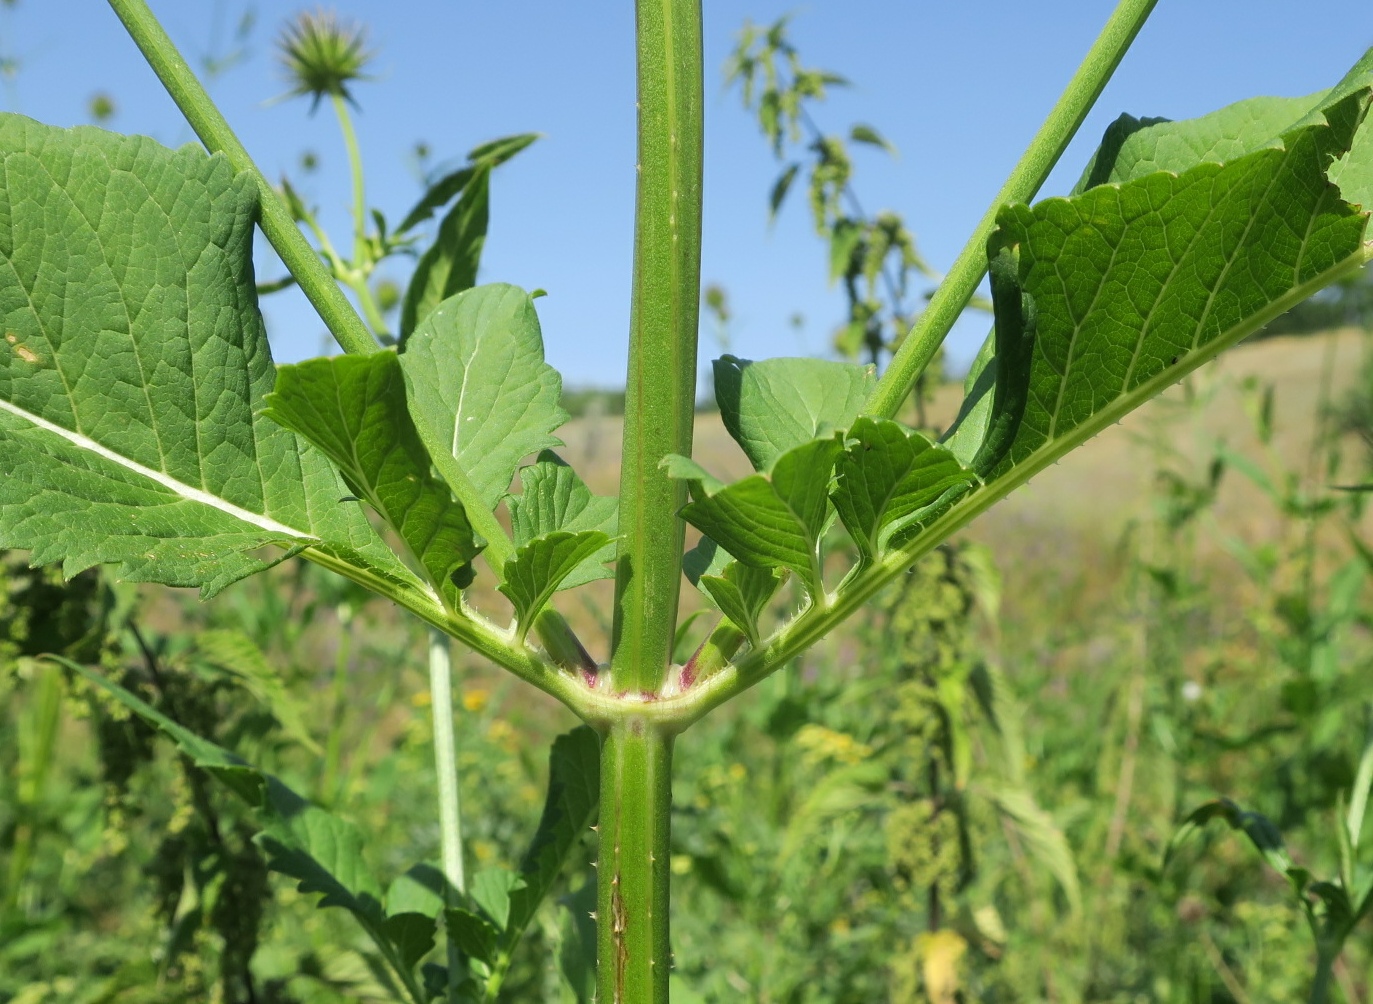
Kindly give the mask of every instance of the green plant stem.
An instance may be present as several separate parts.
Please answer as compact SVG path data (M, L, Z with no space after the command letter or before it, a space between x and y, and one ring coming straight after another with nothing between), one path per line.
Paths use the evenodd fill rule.
M446 880L445 903L448 908L460 907L466 890L454 720L450 640L443 632L431 628L429 632L429 664L435 764L437 777L442 872ZM457 942L450 931L447 940L448 972L448 997L452 1004L457 1003L461 978L461 953Z
M603 739L601 758L601 804L598 827L599 835L597 929L598 948L597 999L608 1004L667 1004L670 963L669 921L671 773L672 735L640 718L623 717L613 724Z
M1330 951L1323 946L1319 946L1316 970L1309 999L1310 1004L1326 1004L1329 999L1330 989L1333 983L1334 963L1338 953Z
M350 167L353 202L354 241L353 260L356 267L367 260L365 179L358 141L344 97L338 92L331 94L333 107L343 136Z
M1158 0L1120 0L1106 25L1002 187L884 373L866 405L867 414L893 418L975 292L988 268L986 246L1001 207L1011 202L1028 202L1038 191L1072 139L1155 6Z
M380 348L320 258L303 236L282 199L263 175L144 0L109 0L109 4L209 152L225 154L235 171L249 174L259 189L262 230L344 351L367 354Z
M694 414L699 286L703 120L703 76L700 0L637 0L638 104L638 177L631 326L620 494L620 528L611 667L613 686L619 692L655 693L663 683L671 656L677 613L684 525L676 514L686 500L684 482L670 479L659 465L668 454L690 455Z

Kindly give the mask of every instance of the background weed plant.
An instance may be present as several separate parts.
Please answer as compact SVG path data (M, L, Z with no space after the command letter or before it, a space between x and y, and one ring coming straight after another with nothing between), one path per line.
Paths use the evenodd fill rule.
M1373 53L1322 94L1252 100L1188 122L1118 119L1070 196L1028 205L1154 5L1123 0L957 261L917 313L906 282L925 269L904 222L856 206L843 145L813 130L812 216L850 299L840 347L880 364L723 357L712 368L720 422L754 470L727 483L693 455L702 176L700 10L693 0L638 5L639 172L631 337L618 498L571 467L560 376L544 362L535 291L475 283L496 169L536 137L496 139L438 178L398 224L369 206L348 104L369 56L363 31L327 14L303 15L281 39L294 93L331 104L353 169L353 242L341 253L291 184L269 185L141 0L110 3L209 151L1 118L5 347L0 353L0 543L29 553L6 567L8 777L4 954L14 999L433 1000L780 1000L1206 1000L1282 985L1318 1001L1365 992L1340 953L1373 901L1358 853L1373 759L1348 738L1358 692L1346 660L1370 556L1358 529L1361 491L1312 491L1340 471L1328 388L1314 435L1324 467L1289 473L1275 451L1266 470L1221 443L1199 474L1164 456L1158 521L1129 536L1128 628L1090 660L1124 670L1068 675L1018 628L999 665L1003 600L991 551L948 538L1031 477L1310 295L1354 276L1370 255L1363 206L1373 186ZM1189 531L1213 511L1226 470L1242 472L1277 509L1295 541L1265 550L1234 543L1271 615L1247 627L1257 651L1277 651L1283 668L1256 690L1227 654L1197 669L1194 624L1214 615ZM1266 946L1276 914L1243 913L1239 864L1201 859L1203 897L1149 851L1212 789L1237 790L1257 762L1281 766L1278 823L1218 801L1191 813L1241 827L1288 879L1316 940L1314 956L1237 952L1235 934ZM742 37L732 68L779 155L834 76L804 69L781 25ZM995 327L947 418L918 409L918 428L894 421L989 270ZM273 367L256 299L294 282L314 304L346 354ZM548 731L512 712L512 688L533 685L587 723L551 741L546 773L516 737ZM198 587L206 599L248 578L177 631L128 582ZM139 890L135 928L78 944L110 904L91 893L102 868L106 887ZM1334 864L1292 865L1276 829L1319 832L1335 808ZM573 627L571 589L602 600L605 648ZM488 664L456 700L448 644L454 637ZM258 225L291 274L259 284L250 260ZM404 294L385 293L376 266L405 251L419 262ZM1026 708L1012 684L1040 672L1064 698ZM1259 445L1274 442L1273 393L1250 390ZM427 687L397 671L396 651L427 652ZM302 698L330 651L328 700ZM791 161L770 196L774 213L802 168ZM864 674L816 671L848 662L865 634ZM1053 818L1034 789L1081 799ZM458 776L489 779L461 812ZM98 740L95 758L64 746L65 731ZM1332 573L1323 540L1333 530L1345 549ZM373 710L349 700L354 681L368 681ZM271 872L294 881L273 909ZM849 140L882 146L880 133L860 125ZM124 939L159 945L126 958ZM438 797L398 781L431 778ZM756 698L706 717L751 687Z

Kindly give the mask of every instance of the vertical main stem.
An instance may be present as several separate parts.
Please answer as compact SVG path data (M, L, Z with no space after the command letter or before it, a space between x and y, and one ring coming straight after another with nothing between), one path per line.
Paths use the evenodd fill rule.
M700 0L637 0L638 92L638 175L631 327L620 494L620 530L611 669L613 685L620 692L657 692L666 676L676 623L684 526L676 513L686 501L684 483L669 479L659 466L667 454L691 455L695 395L700 252L703 95Z
M603 1004L668 1004L670 957L669 921L671 772L672 737L641 720L616 721L603 740L601 759L601 803L599 824L598 899L598 1003Z
M465 878L455 737L451 671L451 642L447 634L430 628L429 637L430 688L439 809L442 872L446 880L445 905L450 908L463 905L461 899L465 891ZM450 933L447 939L448 999L457 1004L461 975L461 956L456 940Z

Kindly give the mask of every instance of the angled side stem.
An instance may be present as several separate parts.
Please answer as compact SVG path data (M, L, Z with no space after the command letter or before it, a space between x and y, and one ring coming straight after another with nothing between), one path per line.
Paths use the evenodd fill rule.
M287 207L255 163L144 0L108 0L111 7L209 152L225 154L236 172L248 172L259 188L261 211L260 227L342 348L350 353L369 353L380 348L319 257L301 233Z
M668 981L670 966L669 918L671 773L672 737L667 731L641 719L620 719L604 736L601 755L601 803L598 827L599 837L597 930L598 947L597 1000L609 1004L668 1004Z
M1116 9L1037 133L987 210L938 289L904 341L867 403L866 413L892 419L919 377L924 372L987 272L986 246L1001 206L1013 202L1028 202L1038 191L1076 133L1155 6L1158 0L1120 0Z
M700 0L637 0L639 128L634 272L620 501L620 528L611 671L616 691L656 692L663 682L670 659L677 613L684 526L676 513L686 501L684 482L672 480L658 467L666 454L691 454L695 391L700 252L703 80Z

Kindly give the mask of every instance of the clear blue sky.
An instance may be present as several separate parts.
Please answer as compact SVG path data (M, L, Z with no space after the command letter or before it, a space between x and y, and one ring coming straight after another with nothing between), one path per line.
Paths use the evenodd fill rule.
M860 151L855 186L868 209L892 208L904 214L933 265L946 268L1114 5L1106 0L939 2L901 0L706 0L707 176L703 279L726 285L736 314L731 351L747 357L825 352L843 309L840 294L825 285L825 257L798 199L770 229L764 207L778 168L735 93L723 90L722 66L739 25L795 10L793 37L808 64L842 72L855 86L835 93L816 116L822 128L838 132L857 120L872 123L900 148L899 160ZM547 137L500 170L494 183L492 227L481 277L549 291L539 303L550 359L573 385L623 383L634 178L632 8L631 2L523 0L339 0L331 6L370 27L378 81L357 87L370 201L396 220L420 193L408 152L423 139L441 161L497 135L536 130ZM1254 94L1303 94L1329 86L1373 43L1373 9L1366 0L1163 0L1044 193L1068 189L1107 123L1120 112L1186 118ZM87 122L89 98L101 90L113 96L119 108L109 127L177 144L194 138L101 0L20 0L0 13L0 54L19 67L0 87L0 107L64 126ZM271 45L285 19L306 4L276 0L152 0L189 59L224 49L233 25L248 6L257 14L247 60L214 82L213 93L264 170L298 177L301 151L314 150L323 167L300 183L338 239L347 235L347 170L335 125L326 107L311 119L306 100L266 104L285 89ZM263 301L276 357L286 362L321 352L323 327L294 292ZM966 360L986 331L979 317L955 331L953 354ZM276 276L279 265L262 255L260 276ZM806 322L799 336L787 322L798 311ZM702 360L716 351L706 335Z

